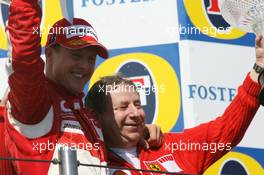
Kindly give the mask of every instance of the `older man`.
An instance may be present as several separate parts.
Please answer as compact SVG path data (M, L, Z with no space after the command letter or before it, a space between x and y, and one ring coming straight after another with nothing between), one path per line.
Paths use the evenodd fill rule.
M259 102L258 97L261 87L258 81L258 69L264 65L264 50L261 41L262 37L258 37L256 41L256 63L253 70L248 74L243 83L238 90L238 94L222 115L214 120L200 125L194 128L188 129L181 133L169 133L165 134L163 143L160 148L153 148L147 151L138 146L138 143L143 134L143 130L145 114L140 102L140 97L134 84L130 81L118 75L104 77L93 85L86 99L87 107L95 112L98 119L101 123L109 158L110 165L122 167L149 170L186 173L195 174L202 174L206 169L229 151L240 142L259 107ZM138 175L142 173L136 171L111 169L108 174L117 174Z

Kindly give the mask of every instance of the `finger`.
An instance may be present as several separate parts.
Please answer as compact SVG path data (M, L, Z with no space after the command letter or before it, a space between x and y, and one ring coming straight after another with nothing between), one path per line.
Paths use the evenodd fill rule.
M257 35L255 42L256 42L256 48L263 48L263 36L261 35Z
M143 138L142 140L141 138L139 143L141 147L142 146L145 150L147 150L149 149L149 145L147 141Z
M155 129L154 127L153 129L153 125L149 124L146 124L145 127L145 132L144 130L145 135L145 139L149 140L153 140L153 132L155 132L154 128Z
M162 141L162 135L161 128L159 126L155 126L157 127L153 127L155 128L155 132L151 132L152 135L149 137L148 142L150 147L159 147L161 145Z
M161 128L158 129L160 129L159 132L159 146L161 146L163 142L163 134Z
M160 133L159 140L159 146L161 146L162 145L164 136L162 132L161 127L159 133Z
M148 139L150 137L149 128L148 129L147 125L145 125L143 131L143 135L144 139Z
M256 48L256 56L257 58L261 58L264 54L264 49L262 48Z
M152 146L156 143L157 143L158 135L158 127L151 127L153 128L153 132L150 132L150 136L148 140L148 141L151 147Z
M156 133L155 144L157 148L160 144L159 145L160 139L160 127L157 127L156 129Z
M160 146L161 146L163 138L162 139L163 135L163 134L160 127L158 127L158 129L157 134L158 132L157 137L158 142L157 145Z

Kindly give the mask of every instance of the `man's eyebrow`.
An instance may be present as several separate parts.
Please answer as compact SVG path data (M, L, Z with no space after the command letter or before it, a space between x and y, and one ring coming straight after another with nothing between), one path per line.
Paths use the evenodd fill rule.
M140 104L141 106L141 100L139 99L137 100L136 101L135 99L134 104Z
M128 104L128 101L122 100L117 103L119 104Z

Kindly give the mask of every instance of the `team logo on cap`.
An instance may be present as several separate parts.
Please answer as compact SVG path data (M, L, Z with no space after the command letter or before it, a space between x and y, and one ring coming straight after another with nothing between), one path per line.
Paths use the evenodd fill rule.
M69 41L68 44L75 46L83 45L88 43L88 41L80 40L71 40L73 41Z

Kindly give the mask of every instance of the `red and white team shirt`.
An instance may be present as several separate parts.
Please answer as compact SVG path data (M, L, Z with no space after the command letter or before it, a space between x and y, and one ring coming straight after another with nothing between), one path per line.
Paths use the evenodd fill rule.
M41 20L41 10L38 4L38 0L12 0L9 12L9 16L7 30L12 48L9 50L12 69L8 78L10 90L7 101L5 119L5 132L3 140L8 151L9 157L46 160L51 160L58 157L58 147L63 146L76 147L78 160L83 163L101 165L106 165L104 150L104 144L100 127L96 121L93 114L89 113L85 107L83 101L83 94L76 96L72 96L65 90L46 78L44 72L44 63L40 56L41 52L40 37L36 32L39 29ZM43 175L59 175L59 166L47 163L12 161L12 165L18 175L30 175L34 174ZM79 166L78 169L80 175L89 174L94 174L101 175L105 174L105 169L99 168Z
M184 173L188 174L201 175L211 165L223 156L241 141L256 112L259 107L259 102L258 97L260 90L260 85L252 80L248 74L242 86L239 87L237 95L221 116L212 121L205 123L193 128L184 130L182 133L170 133L164 134L164 141L162 146L158 148L152 148L148 150L138 149L137 156L140 163L140 169L159 171ZM108 149L108 163L113 166L131 168L138 168L135 163L135 161L129 161L125 155L120 155L117 151ZM142 173L135 171L113 169L109 169L108 174L111 175L138 175L142 174L147 175L153 175L156 173Z

